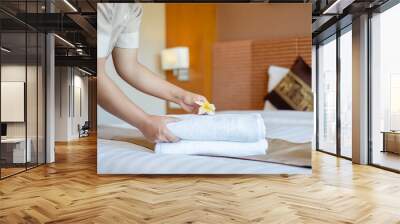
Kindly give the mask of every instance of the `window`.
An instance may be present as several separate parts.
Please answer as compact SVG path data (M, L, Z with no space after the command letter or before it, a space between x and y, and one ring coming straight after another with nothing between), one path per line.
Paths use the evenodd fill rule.
M337 33L341 36L334 35L319 44L317 59L318 57L318 98L317 96L318 104L318 149L322 151L338 155L347 158L352 158L352 26L350 24Z
M400 102L399 98L400 94L400 73L396 73L398 74L391 74L390 77L390 126L390 130L400 130Z
M371 78L371 97L370 102L371 106L370 117L372 123L370 132L372 143L371 160L373 164L397 170L400 170L400 152L399 147L400 137L400 133L391 133L391 131L400 131L400 68L399 58L400 46L400 31L398 28L398 23L400 20L400 6L399 4L381 13L373 15L371 22L371 38L372 42L371 55L372 65ZM395 144L393 148L389 149L386 144L391 144L389 139L384 139L385 135L393 135L391 141Z
M318 131L319 129L318 137L318 149L324 151L332 153L336 153L336 74L336 36L333 36L323 43L319 45L318 52L318 117Z
M351 26L344 29L340 37L340 122L341 120L340 129L340 141L341 145L340 150L342 156L350 158L352 157L352 37Z

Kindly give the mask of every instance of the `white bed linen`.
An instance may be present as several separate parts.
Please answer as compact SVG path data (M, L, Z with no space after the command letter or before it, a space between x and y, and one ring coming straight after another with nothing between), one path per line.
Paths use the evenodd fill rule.
M311 174L311 169L263 162L215 157L184 155L179 155L155 154L150 150L130 143L110 140L98 139L97 156L98 161L97 170L99 174Z
M287 110L267 111L248 111L224 111L219 113L227 113L231 114L240 113L260 113L264 121L266 129L266 137L273 139L282 139L290 142L297 143L304 143L311 142L313 138L314 134L313 112L308 112Z
M97 155L98 161L98 173L101 174L311 174L311 169L278 164L254 161L215 157L187 155L178 155L156 154L145 148L130 143L111 140L98 139ZM312 112L284 111L227 111L221 113L244 113L255 112L260 113L264 120L266 127L266 134L267 138L277 138L297 143L303 143L312 141L313 131L313 117ZM127 124L125 125L115 125L111 130L108 126L98 126L98 137L101 138L105 136L112 138L112 136L119 136L123 133L132 137L136 137L142 134Z

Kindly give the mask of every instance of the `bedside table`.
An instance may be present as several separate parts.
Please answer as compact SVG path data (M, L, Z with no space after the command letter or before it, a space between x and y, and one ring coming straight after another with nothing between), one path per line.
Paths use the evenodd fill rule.
M382 152L390 152L398 154L400 154L400 131L384 131L380 132L383 134L383 148Z

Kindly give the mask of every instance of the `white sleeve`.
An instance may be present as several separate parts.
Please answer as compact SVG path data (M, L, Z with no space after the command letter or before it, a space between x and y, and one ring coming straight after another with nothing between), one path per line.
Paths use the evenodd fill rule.
M140 4L135 4L136 7L132 9L133 13L132 13L126 26L124 30L119 36L116 42L115 47L124 48L138 48L139 46L139 32L143 10Z
M110 34L111 26L109 19L107 17L108 14L112 14L112 5L109 3L101 3L97 4L97 58L100 58L107 57L109 53L109 50L111 38Z
M97 36L97 58L103 58L108 56L109 45L110 41L110 36L106 34L102 33L98 33Z
M121 33L115 45L115 47L122 48L138 48L139 46L139 31L135 31L137 32L127 33Z

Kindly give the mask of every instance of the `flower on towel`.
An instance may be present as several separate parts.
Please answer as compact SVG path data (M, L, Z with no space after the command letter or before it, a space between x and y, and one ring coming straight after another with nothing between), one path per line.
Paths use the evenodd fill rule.
M196 104L198 104L200 106L199 109L198 114L205 115L203 114L211 115L215 114L215 109L216 109L214 105L215 104L212 104L206 101L197 101Z

